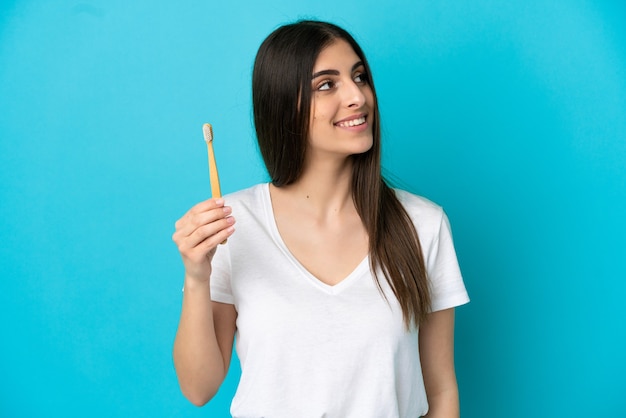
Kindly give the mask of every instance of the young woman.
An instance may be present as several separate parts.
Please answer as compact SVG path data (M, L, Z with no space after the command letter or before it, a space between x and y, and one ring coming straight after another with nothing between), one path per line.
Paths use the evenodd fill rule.
M425 199L388 186L380 174L380 122L375 91L367 61L360 47L346 31L330 23L302 21L278 28L260 45L253 72L253 99L256 133L272 182L197 204L176 223L175 241L183 258L185 277L182 312L174 346L174 361L181 389L191 402L201 406L214 396L228 371L235 334L243 373L230 411L234 417L419 417L459 417L459 400L453 360L454 307L469 301L456 258L446 216L441 208Z

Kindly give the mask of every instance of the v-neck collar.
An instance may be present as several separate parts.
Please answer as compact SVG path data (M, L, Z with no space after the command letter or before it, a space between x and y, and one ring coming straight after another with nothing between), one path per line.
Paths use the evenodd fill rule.
M365 272L369 270L369 255L366 255L364 259L344 278L334 285L330 285L323 282L302 265L302 264L291 252L282 238L279 231L274 214L268 182L262 186L262 193L263 205L269 230L273 239L284 254L297 269L301 274L302 277L317 288L331 295L338 294L351 285L360 276Z

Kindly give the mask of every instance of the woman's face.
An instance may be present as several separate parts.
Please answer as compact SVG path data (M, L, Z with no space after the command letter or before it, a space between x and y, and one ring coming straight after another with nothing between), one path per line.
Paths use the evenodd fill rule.
M369 75L365 73L365 67L350 45L340 38L322 50L319 55L313 69L311 114L307 155L311 157L319 156L339 156L343 157L368 151L373 143L374 95L369 83Z

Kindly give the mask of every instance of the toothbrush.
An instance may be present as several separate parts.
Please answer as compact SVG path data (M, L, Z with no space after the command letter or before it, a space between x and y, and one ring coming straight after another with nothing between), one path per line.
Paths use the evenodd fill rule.
M207 145L208 154L208 158L209 172L212 195L213 198L221 197L221 192L218 173L216 163L213 146L213 130L211 124L205 123L203 126L203 132L205 141Z
M211 124L205 123L203 126L203 133L205 141L207 145L208 156L209 174L211 187L212 197L215 198L221 197L221 192L218 173L216 163L213 146L213 130ZM225 240L220 243L224 244L228 241Z

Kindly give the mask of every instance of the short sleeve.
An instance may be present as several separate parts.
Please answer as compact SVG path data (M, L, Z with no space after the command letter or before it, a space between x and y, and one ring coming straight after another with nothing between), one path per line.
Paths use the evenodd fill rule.
M211 288L211 298L213 301L230 304L234 304L234 299L231 284L231 267L229 245L227 242L226 244L220 245L218 247L212 261L212 269L210 286Z
M459 266L453 242L449 221L442 209L438 231L434 236L425 258L431 293L431 311L433 312L458 306L469 302L469 297L465 287Z

